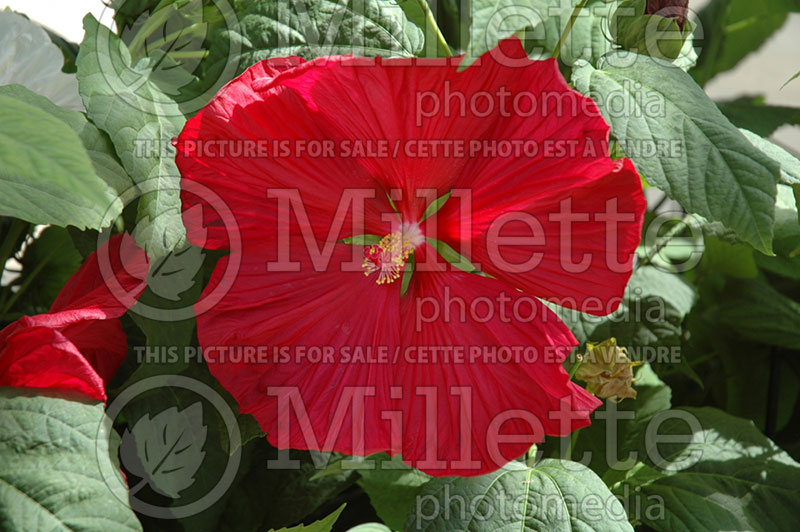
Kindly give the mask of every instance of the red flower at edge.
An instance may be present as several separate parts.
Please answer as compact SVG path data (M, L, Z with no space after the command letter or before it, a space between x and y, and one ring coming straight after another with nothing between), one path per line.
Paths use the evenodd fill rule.
M516 66L505 66L487 53L478 64L458 73L458 59L374 59L336 56L314 59L286 58L261 61L228 85L186 125L176 144L181 177L213 189L229 206L242 236L241 265L235 278L226 276L228 260L220 260L205 293L224 283L232 284L219 304L198 315L198 338L211 371L239 403L241 411L254 415L274 446L366 455L384 450L433 475L476 475L491 471L523 453L546 434L563 435L587 424L599 401L571 381L560 363L577 343L570 331L538 298L549 298L588 312L604 314L615 310L630 275L645 205L639 178L629 160L610 161L607 148L609 129L592 101L567 87L554 61L529 61L516 38L502 43L503 52ZM184 219L191 240L211 248L229 247L222 217L201 199L183 191ZM426 156L417 151L423 144L455 139L480 148L501 141L536 141L542 149L526 156L504 156L491 152ZM475 112L444 112L448 96L452 105L505 92L520 96L515 112L484 112L487 104L476 105ZM455 269L438 256L429 237L444 242L478 264L484 276ZM501 347L535 348L535 360L495 360L491 354ZM380 243L369 246L349 245L339 239L361 234L378 235ZM404 295L400 275L412 253L417 265ZM390 154L357 152L355 146L385 141ZM422 221L427 206L450 191L452 195L435 215ZM548 96L566 104L561 111L546 112L541 104ZM314 144L333 146L333 153L310 153ZM572 147L571 157L551 150L558 144ZM611 229L608 224L612 211L624 214ZM508 319L505 310L536 319ZM346 203L355 190L368 199Z
M144 289L148 266L145 254L128 235L116 235L92 254L64 286L47 314L23 317L0 331L0 386L72 390L100 401L106 401L105 384L115 373L127 355L127 343L118 318L128 309L120 301L139 296ZM113 274L119 284L110 288L106 283L108 274ZM99 256L108 257L108 270L103 265Z

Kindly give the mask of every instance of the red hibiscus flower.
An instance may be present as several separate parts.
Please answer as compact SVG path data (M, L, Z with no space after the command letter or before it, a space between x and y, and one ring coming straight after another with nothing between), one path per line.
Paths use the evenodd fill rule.
M557 299L561 304L597 314L614 311L629 278L645 205L638 176L629 160L610 161L607 148L609 129L591 100L568 88L554 61L530 61L515 38L460 73L457 59L372 59L351 57L289 58L261 61L228 85L186 125L177 142L177 162L187 188L182 195L189 238L210 248L229 247L222 215L189 192L189 180L211 188L226 201L242 235L239 272L229 273L226 258L217 265L206 292L228 283L228 293L212 309L198 308L198 338L212 373L237 400L241 411L254 415L274 446L366 455L377 452L400 453L406 462L433 475L477 475L496 469L521 454L546 434L564 435L589 423L589 415L601 402L569 380L561 362L577 342L564 324L537 298ZM467 257L480 273L455 269L437 253L453 258L451 248ZM409 281L404 273L413 257L416 266Z
M127 343L118 318L128 309L122 302L138 296L144 288L148 267L146 256L129 235L116 235L89 257L63 288L47 314L23 317L0 331L0 386L59 389L75 391L101 401L106 401L105 384L115 373L127 355ZM109 274L116 276L116 282L107 284Z

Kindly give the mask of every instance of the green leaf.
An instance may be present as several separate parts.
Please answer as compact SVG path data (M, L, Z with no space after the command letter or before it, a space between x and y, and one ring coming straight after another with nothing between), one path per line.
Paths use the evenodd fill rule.
M63 121L80 137L93 165L96 174L107 183L119 194L123 194L134 184L119 162L115 154L113 145L108 135L98 129L95 125L88 121L83 113L63 108L19 85L0 86L0 95L10 96L35 106ZM108 213L108 217L115 217L120 213L115 210Z
M634 272L627 287L619 308L612 314L605 316L596 316L561 307L551 306L572 331L582 345L591 340L595 342L614 337L619 345L631 349L634 361L640 358L636 356L637 348L644 346L668 346L677 344L681 333L681 326L683 319L693 306L696 296L693 288L681 279L678 275L666 272L652 266L640 266Z
M764 96L757 96L751 97L745 96L734 100L722 102L717 102L718 107L737 127L749 130L763 137L769 137L781 126L786 124L793 125L800 125L800 108L781 106L766 105Z
M377 244L381 241L382 237L378 235L365 234L363 235L356 235L342 239L342 243L350 245L357 245L368 246Z
M777 196L775 206L775 224L774 233L776 239L783 239L793 237L800 236L800 223L798 211L797 196L795 189L798 185L791 186L782 184L779 184L777 188Z
M788 185L779 182L775 190L777 191L774 208L774 218L773 231L775 252L779 251L777 242L785 242L800 235L800 213L798 209L798 191L800 191L800 185ZM732 244L742 243L744 241L730 230L718 223L711 223L702 219L703 229L707 236L712 235ZM784 251L784 255L792 255L793 249L789 249L788 253ZM786 178L791 179L791 176L780 174Z
M149 80L149 73L154 66L148 57L132 66L128 48L109 30L97 22L91 14L84 18L85 36L77 59L79 89L89 116L96 125L109 134L124 168L138 186L142 195L139 200L135 238L152 259L159 259L185 243L185 231L181 218L179 174L172 155L165 148L171 139L178 135L184 123L184 119L177 105Z
M684 71L665 62L644 56L613 52L606 55L603 69L596 69L584 61L573 72L573 82L579 91L592 96L628 155L650 183L662 189L688 211L725 225L757 249L767 254L771 253L773 235L774 207L779 170L778 165L749 142L722 114L715 105ZM636 148L643 143L670 146L666 155Z
M43 27L51 41L60 49L64 57L64 64L62 68L62 72L69 73L76 73L76 66L75 62L79 48L78 44L67 40L45 27Z
M456 530L467 532L506 530L525 530L555 532L570 532L574 530L611 532L618 531L633 531L621 504L596 474L586 467L576 462L546 459L531 469L519 462L511 462L499 471L475 477L446 477L433 479L421 490L416 508L406 521L405 531ZM462 506L451 501L464 501Z
M116 458L117 437L106 423L103 404L52 396L40 390L33 391L20 388L0 388L0 528L7 530L68 530L86 532L116 530L141 531L141 525L127 503L128 495ZM105 481L113 477L112 487Z
M38 94L48 98L56 104L71 109L84 110L77 89L77 81L74 75L61 70L71 66L74 73L74 61L71 65L45 28L22 14L13 12L9 6L0 11L0 62L3 66L0 72L0 86L16 83L26 87Z
M799 76L800 78L800 71L799 71L795 74L784 83L781 87L782 90L786 85L787 85L798 78Z
M450 191L445 194L441 196L434 201L426 208L420 221L421 222L425 220L429 217L436 213L446 202L449 198L451 194Z
M327 453L317 452L317 460L326 462L325 467L317 471L310 479L313 481L327 477L336 475L347 474L362 467L367 467L360 465L369 460L375 460L375 456L381 455L373 455L373 457L351 456L333 452Z
M371 504L382 521L394 530L402 530L407 516L413 511L417 496L422 487L430 481L431 477L420 471L404 464L398 455L390 459L386 454L378 457L374 456L369 458L375 463L375 469L358 469L361 476L359 484L369 497Z
M430 238L426 238L427 243L432 247L448 262L459 269L468 273L478 273L479 271L467 258L460 254L445 242L440 240Z
M775 290L772 286L760 280L732 280L728 280L723 298L720 302L717 317L720 323L730 326L743 337L763 344L780 346L792 349L800 349L800 330L797 325L800 321L800 304Z
M700 265L707 272L727 275L732 277L749 278L756 277L758 272L754 257L753 249L749 246L744 244L734 244L728 243L716 237L708 235L705 239L705 247Z
M713 408L687 408L663 413L653 421L662 444L651 439L646 455L648 467L639 467L627 478L612 486L612 492L623 497L636 497L643 505L635 517L657 531L738 530L771 531L795 529L797 517L792 510L800 504L800 465L756 429L751 421L737 418Z
M800 184L800 161L794 156L784 149L754 133L745 129L739 129L752 144L773 160L780 164L781 170L781 178L780 182L787 185L796 185Z
M472 23L469 31L470 38L466 54L461 64L461 68L465 68L472 64L478 57L492 49L501 41L511 36L517 31L527 28L535 28L549 18L549 8L559 6L561 0L471 0Z
M293 527L274 530L271 532L330 532L342 511L344 510L345 504L343 504L331 514L324 518L307 525L301 524Z
M740 283L707 269L697 276L701 280L698 288L702 295L697 306L687 320L688 338L683 346L686 357L696 362L707 360L705 364L697 366L704 376L706 387L715 404L722 406L731 414L748 418L764 428L766 419L765 413L773 408L768 405L770 373L770 346L743 337L739 331L739 325L732 326L720 320L717 312L721 304L726 306L727 291L736 287Z
M0 136L0 182L4 188L0 199L0 212L34 223L97 229L108 226L121 211L122 206L114 189L96 175L91 161L80 138L67 123L36 105L27 102L27 97L18 98L16 94L5 92L0 95L0 122L3 126Z
M280 463L283 456L268 444L250 416L243 414L237 415L241 444L231 447L232 437L217 405L209 401L212 397L169 385L171 376L176 375L181 379L188 377L199 384L209 386L226 402L232 413L238 412L236 403L211 375L205 363L197 361L203 357L195 350L193 359L187 364L180 348L177 352L180 363L170 364L147 360L125 385L126 389L147 377L161 375L160 385L139 394L125 406L121 416L130 430L143 418L174 409L171 424L199 428L187 415L198 401L202 401L202 425L207 428L201 451L205 454L192 483L180 492L180 498L166 501L146 482L137 494L138 499L164 508L181 507L194 502L216 490L217 496L199 513L177 519L179 525L194 532L237 532L241 530L263 530L292 525L302 520L354 482L353 471L337 473L315 481L312 477L318 472L324 458L317 453L290 450L290 460L298 460L296 465ZM223 493L217 488L228 467L237 464L236 476ZM131 462L135 469L138 458L126 454L121 457L126 468ZM130 474L129 481L136 486L142 479ZM153 491L159 498L149 501Z
M416 266L416 262L414 253L412 252L406 262L404 268L403 275L401 281L401 297L407 293Z
M350 54L369 57L414 56L423 49L424 37L422 30L407 19L401 7L392 0L356 0L345 3L335 0L297 0L290 2L253 2L240 15L240 32L245 43L241 64L242 68L269 57L299 56L308 59L321 56Z
M789 238L784 240L776 240L776 256L772 257L768 257L760 254L755 255L756 264L761 268L765 270L789 279L800 280L800 255L794 253L800 243L800 239L794 238Z

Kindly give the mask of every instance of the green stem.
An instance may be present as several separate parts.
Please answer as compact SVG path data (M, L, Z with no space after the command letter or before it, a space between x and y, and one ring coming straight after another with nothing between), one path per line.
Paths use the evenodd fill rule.
M578 435L581 429L575 429L570 435L569 445L567 451L565 458L567 460L572 460L572 452L574 448L577 441Z
M174 32L160 39L151 42L148 46L151 49L158 48L169 42L176 40L181 37L190 35L199 34L205 31L205 23L198 22L180 30Z
M581 0L574 8L569 20L556 45L551 58L558 58L561 49L564 45L580 12L586 4L588 0Z
M533 467L536 463L536 458L538 450L538 446L535 444L533 444L526 453L525 461L528 467Z
M176 3L168 6L160 8L161 2L148 18L130 43L129 50L131 57L135 57L139 50L144 44L147 38L158 28L165 23L170 16L177 10Z
M583 358L579 356L572 366L570 370L569 371L569 380L572 380L575 374L579 368L582 363L583 359Z
M0 246L0 275L4 271L6 263L14 250L13 249L19 237L28 227L28 223L18 219L13 219L9 230Z
M664 236L654 243L653 247L649 250L647 254L639 263L637 267L651 263L656 256L670 241L681 233L685 228L689 227L689 223L686 221L690 219L691 215L687 213L679 220L677 224L668 231Z
M453 54L445 38L442 33L430 8L426 0L418 0L418 2L425 15L427 24L434 30L438 42L447 57L452 57Z
M208 56L209 52L208 50L204 50L200 51L196 51L174 52L168 52L167 55L174 59L202 59Z
M569 438L570 438L565 459L567 460L571 460L572 452L573 449L577 440L578 432L579 434L580 429L577 429L570 434ZM576 360L573 364L569 371L569 380L572 381L583 361L583 356L578 355Z

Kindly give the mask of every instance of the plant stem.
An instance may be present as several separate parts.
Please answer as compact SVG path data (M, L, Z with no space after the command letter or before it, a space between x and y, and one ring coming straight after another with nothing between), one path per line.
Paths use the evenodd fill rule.
M569 20L556 45L551 58L558 58L561 49L565 43L579 14L587 2L587 0L581 0L575 7L572 12Z
M208 56L209 52L208 50L200 50L196 51L184 51L168 52L167 54L170 58L177 59L202 59Z
M28 223L18 219L13 219L9 230L0 246L0 275L5 269L5 265L13 251L13 248L17 240L24 230L28 227Z
M686 213L678 222L675 226L670 229L662 238L655 242L653 246L644 258L639 263L637 267L651 263L657 254L674 238L682 231L689 226L688 220L690 219L691 215Z
M529 467L533 467L536 463L536 459L538 450L538 446L535 444L533 444L526 453L525 458L526 465Z
M580 355L578 357L574 363L569 371L569 380L572 380L575 374L579 368L582 363L583 359Z
M205 30L205 23L196 23L174 32L164 37L151 42L147 45L151 49L158 48L169 42L176 40L181 37L197 34L202 34Z
M167 21L170 16L177 11L176 3L162 8L157 7L147 19L142 26L131 42L129 48L130 55L133 59L139 50L144 44L147 38L158 28Z
M569 444L565 458L567 460L572 460L572 452L576 444L578 435L581 429L576 429L569 435L570 441L569 439Z
M453 54L445 38L442 33L432 12L426 0L417 0L422 10L425 15L427 24L431 26L435 33L439 44L447 57L452 57Z

